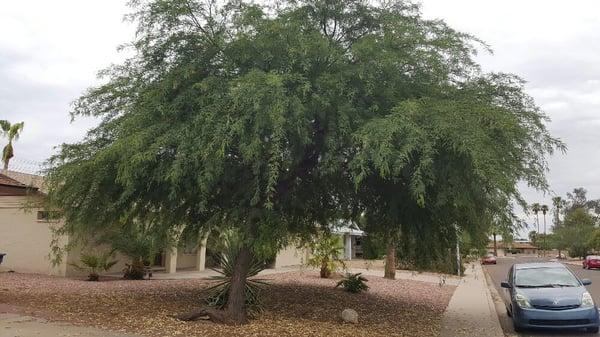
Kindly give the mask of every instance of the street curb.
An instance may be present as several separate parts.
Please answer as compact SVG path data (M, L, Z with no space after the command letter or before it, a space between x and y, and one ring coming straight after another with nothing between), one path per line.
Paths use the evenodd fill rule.
M493 320L496 327L496 334L503 337L506 336L500 323L499 316L496 306L496 301L494 300L494 296L492 296L492 292L497 296L495 297L501 299L500 295L495 288L492 280L482 264L481 268L484 275L487 288L486 292L491 313L493 314L492 320Z

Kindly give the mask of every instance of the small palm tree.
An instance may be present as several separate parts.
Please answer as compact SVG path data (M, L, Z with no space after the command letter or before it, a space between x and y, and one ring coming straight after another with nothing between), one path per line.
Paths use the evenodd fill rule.
M340 258L344 248L341 238L339 236L327 235L323 235L315 241L310 244L310 248L312 249L312 256L308 261L308 265L313 267L320 268L320 274L321 278L329 278L333 272L337 270L340 266L344 266L343 262Z
M18 140L20 134L24 127L24 122L13 124L6 120L0 120L0 125L1 133L8 138L8 144L4 147L2 155L2 159L4 166L4 171L7 171L10 160L14 157L13 141Z
M82 265L74 264L70 265L74 267L79 270L88 272L88 281L99 281L99 273L107 271L114 266L117 262L116 260L112 260L112 253L109 252L104 254L99 255L87 254L83 254L80 259Z

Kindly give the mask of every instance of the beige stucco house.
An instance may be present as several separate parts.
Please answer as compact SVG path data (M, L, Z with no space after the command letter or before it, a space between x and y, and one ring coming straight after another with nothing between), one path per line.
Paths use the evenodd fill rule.
M34 185L29 186L6 175L0 173L0 253L7 253L0 268L30 273L40 273L54 275L65 275L67 267L66 261L53 267L48 258L50 243L53 238L52 229L61 224L49 219L49 214L38 208L25 208L26 203L33 203L35 199L44 197Z
M44 196L42 189L43 178L39 176L10 171L0 173L0 253L7 253L0 268L12 270L17 272L45 274L63 276L73 276L82 274L71 265L79 262L82 253L93 251L101 251L102 247L75 247L68 252L60 264L53 266L49 259L51 242L54 238L53 229L61 225L60 219L56 219L52 214L34 206L37 200L41 201ZM179 271L203 271L206 266L206 238L196 245L191 247L170 249L158 255L154 261L153 269L170 273L175 273ZM307 249L289 246L278 253L271 267L278 268L305 264L308 256ZM115 256L119 263L108 272L120 272L125 266L127 259L122 256ZM58 239L61 246L68 243L69 237L63 236Z

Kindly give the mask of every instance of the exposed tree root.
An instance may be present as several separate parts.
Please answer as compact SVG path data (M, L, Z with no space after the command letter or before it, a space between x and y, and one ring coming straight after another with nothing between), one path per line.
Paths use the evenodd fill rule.
M185 321L205 320L209 320L216 323L232 325L237 324L242 324L245 322L235 322L231 317L227 311L219 310L205 307L200 309L186 313L172 316L173 317L180 320Z

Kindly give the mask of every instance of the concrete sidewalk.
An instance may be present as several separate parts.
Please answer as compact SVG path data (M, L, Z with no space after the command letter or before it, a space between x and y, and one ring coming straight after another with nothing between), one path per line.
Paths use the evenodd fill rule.
M139 336L104 330L91 327L85 327L77 326L65 323L55 322L49 322L43 319L9 313L0 314L0 337L55 337L59 336L64 337L73 337L77 336L82 337L139 337Z
M458 286L444 314L442 325L442 331L441 335L445 337L505 337L502 330L492 297L488 288L483 270L479 262L466 266L465 275Z

